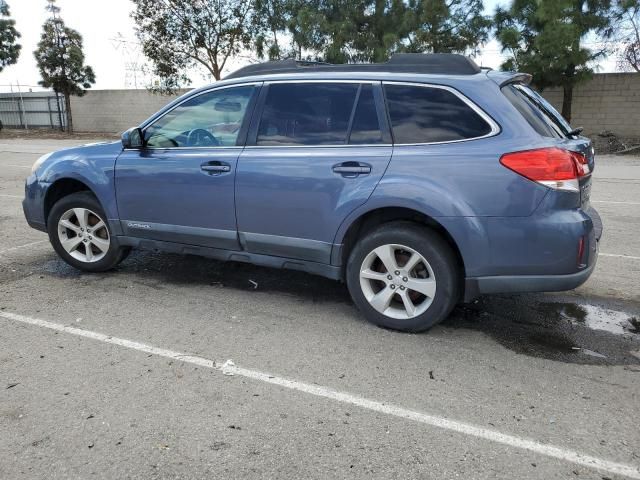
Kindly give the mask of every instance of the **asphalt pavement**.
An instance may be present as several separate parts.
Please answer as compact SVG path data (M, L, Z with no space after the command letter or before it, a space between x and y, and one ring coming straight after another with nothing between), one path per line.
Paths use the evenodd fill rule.
M458 307L447 321L424 334L401 334L366 324L341 283L301 273L154 252L135 252L114 271L100 274L81 274L58 259L44 234L28 228L21 210L24 180L37 156L79 142L72 140L4 140L0 137L0 478L133 478L137 479L246 478L505 478L640 479L640 157L598 156L591 199L605 223L598 265L591 279L577 290L559 294L495 295Z

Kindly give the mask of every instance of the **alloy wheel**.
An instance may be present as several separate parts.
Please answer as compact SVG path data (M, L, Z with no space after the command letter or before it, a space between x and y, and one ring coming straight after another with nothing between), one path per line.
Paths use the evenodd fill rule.
M97 213L85 208L73 208L65 212L60 218L58 222L58 237L61 245L68 254L80 262L91 263L101 260L108 252L110 245L110 236L105 222Z
M422 255L410 247L396 244L387 244L376 248L366 256L360 269L360 285L365 298L374 309L386 316L397 319L411 319L424 313L432 303L436 292L436 279L432 268Z

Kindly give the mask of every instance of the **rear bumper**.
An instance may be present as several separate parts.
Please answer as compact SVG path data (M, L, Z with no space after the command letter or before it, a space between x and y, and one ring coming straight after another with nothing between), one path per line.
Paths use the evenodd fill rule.
M596 265L596 260L590 266L576 273L564 275L538 275L516 276L498 276L471 278L465 279L465 292L464 301L469 302L483 294L510 293L543 292L550 292L565 291L574 289L585 283L593 272Z
M589 219L588 228L585 232L586 250L583 256L586 265L580 265L578 271L566 274L505 275L485 276L474 277L465 279L465 288L464 301L469 302L481 295L486 294L566 291L574 289L585 283L594 271L596 266L598 254L598 244L603 232L602 220L596 210L591 207L583 212Z

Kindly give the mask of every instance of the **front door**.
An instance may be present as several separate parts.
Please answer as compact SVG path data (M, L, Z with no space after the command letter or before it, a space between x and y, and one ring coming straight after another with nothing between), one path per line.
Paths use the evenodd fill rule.
M221 88L194 95L160 117L144 129L145 146L140 149L123 151L117 160L115 179L118 208L124 235L201 246L229 249L239 249L236 225L234 194L234 182L238 157L243 147L248 126L244 121L257 89L255 84L227 88Z
M310 82L266 82L258 102L247 145L239 159L236 181L236 206L239 236L246 249L251 252L325 263L329 263L334 238L340 224L354 209L366 202L385 171L392 153L391 142L382 108L380 87L377 82L340 81Z

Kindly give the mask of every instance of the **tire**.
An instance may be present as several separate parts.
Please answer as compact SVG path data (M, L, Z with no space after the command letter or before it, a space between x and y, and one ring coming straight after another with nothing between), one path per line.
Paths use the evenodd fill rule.
M47 227L50 241L57 254L67 263L77 269L88 272L102 272L112 269L122 261L128 254L130 249L119 245L117 237L112 235L107 221L107 217L96 197L91 192L77 192L64 197L54 204L48 216ZM97 229L89 228L97 225ZM66 247L62 245L64 239Z
M415 223L402 221L385 224L373 231L357 242L350 254L346 270L347 285L353 300L368 321L384 328L408 332L419 332L427 330L447 317L460 298L461 273L456 256L450 246L435 231ZM387 264L392 267L390 272Z

